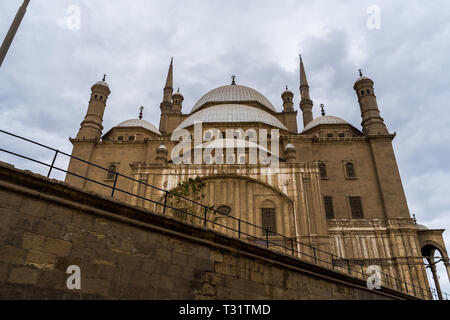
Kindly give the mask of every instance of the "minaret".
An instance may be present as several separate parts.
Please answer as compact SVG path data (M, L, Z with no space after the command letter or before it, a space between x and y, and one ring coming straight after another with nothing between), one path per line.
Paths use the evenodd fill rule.
M178 88L177 92L172 96L173 104L172 109L174 114L181 114L182 110L182 103L184 99L183 95L180 93L180 89Z
M357 95L359 104L361 112L363 132L366 134L382 135L389 134L389 133L383 119L380 114L373 86L374 82L370 79L362 75L361 69L359 72L360 77L356 81L354 85L354 89Z
M27 7L30 1L31 0L24 0L24 1L21 7L19 8L17 13L1 46L0 49L0 66L1 66L14 38L17 31L26 12Z
M77 135L76 139L100 140L102 134L103 126L102 127L103 117L108 97L111 92L108 85L105 81L106 75L104 75L103 80L96 83L91 87L91 95L89 103L87 112L85 118L80 125L82 125Z
M302 110L303 116L303 122L305 127L309 122L313 120L313 116L312 111L313 103L311 99L310 98L309 87L304 66L301 55L300 56L300 91L301 95L300 108Z
M168 118L168 114L172 112L172 107L173 79L173 59L172 57L164 89L163 100L160 105L161 113L160 124L159 129L164 136L167 132Z
M281 97L283 101L283 112L290 112L294 111L293 104L293 99L294 95L288 88L288 86L286 86L286 90L282 93Z

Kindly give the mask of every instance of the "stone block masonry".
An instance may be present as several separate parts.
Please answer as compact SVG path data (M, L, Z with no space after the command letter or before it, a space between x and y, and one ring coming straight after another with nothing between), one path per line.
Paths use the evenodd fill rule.
M7 299L348 299L413 299L413 297L387 289L373 291L366 289L365 282L295 258L241 241L213 231L185 224L175 220L95 194L82 191L59 182L0 164L0 299ZM81 289L67 289L66 282L69 276L66 272L69 265L78 265L81 271Z

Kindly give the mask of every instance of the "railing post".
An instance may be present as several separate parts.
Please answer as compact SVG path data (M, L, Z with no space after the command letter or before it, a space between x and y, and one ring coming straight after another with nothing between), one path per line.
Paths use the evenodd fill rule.
M351 260L347 259L348 269L349 274L351 275L351 270L350 261Z
M115 177L112 190L111 197L113 197L115 192L116 185L118 177L118 172L116 172L115 175Z
M165 195L163 207L163 215L165 214L167 202L168 193L169 192L165 191Z
M335 269L334 262L333 254L331 254L331 259L333 271Z
M268 237L269 231L268 229L265 229L266 233L266 245L268 249L269 247L269 241Z
M58 154L59 152L59 150L56 150L53 160L48 173L47 178L49 178L54 165Z
M241 221L242 220L238 219L238 238L242 237L241 236Z
M317 264L316 249L317 248L313 247L313 253L314 259L314 263Z
M291 245L292 255L295 256L294 247L294 241L295 240L291 239Z
M203 208L205 209L204 212L204 226L206 229L207 225L207 212L208 208L207 207Z
M361 266L362 276L363 280L365 280L365 277L364 268L362 264L359 266Z

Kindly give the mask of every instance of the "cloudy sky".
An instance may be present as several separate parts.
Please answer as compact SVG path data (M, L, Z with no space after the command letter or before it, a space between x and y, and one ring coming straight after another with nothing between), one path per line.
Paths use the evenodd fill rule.
M106 73L111 92L104 118L105 130L124 120L137 117L139 106L145 105L144 117L158 127L159 105L170 58L174 57L174 86L179 87L185 98L184 112L188 111L203 94L217 86L229 84L231 75L236 74L238 83L252 87L263 93L281 111L280 95L286 84L295 92L296 109L299 102L298 54L302 53L315 106L313 115L320 116L319 104L324 102L327 114L341 116L358 128L361 121L356 97L352 88L359 68L375 81L375 89L382 116L391 132L397 132L394 146L410 210L415 213L420 223L432 228L446 228L445 239L450 249L450 105L450 4L446 1L375 1L331 1L199 0L180 1L116 0L47 0L43 1L31 0L26 16L0 71L0 128L29 137L70 153L71 145L67 138L75 136L86 111L91 85ZM0 37L3 38L22 0L0 1ZM441 271L441 281L446 291L450 293L448 278ZM35 151L38 156L49 158L40 151ZM13 161L0 154L0 160ZM299 116L299 128L303 124Z

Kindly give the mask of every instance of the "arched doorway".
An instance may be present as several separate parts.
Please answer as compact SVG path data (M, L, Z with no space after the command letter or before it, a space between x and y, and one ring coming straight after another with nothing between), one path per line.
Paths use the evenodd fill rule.
M436 295L439 300L443 300L444 299L440 284L439 277L437 270L438 263L445 264L447 265L446 261L445 256L441 250L436 244L428 243L421 247L421 252L423 257L426 268L431 272L433 280L436 290ZM446 300L450 298L447 295Z

